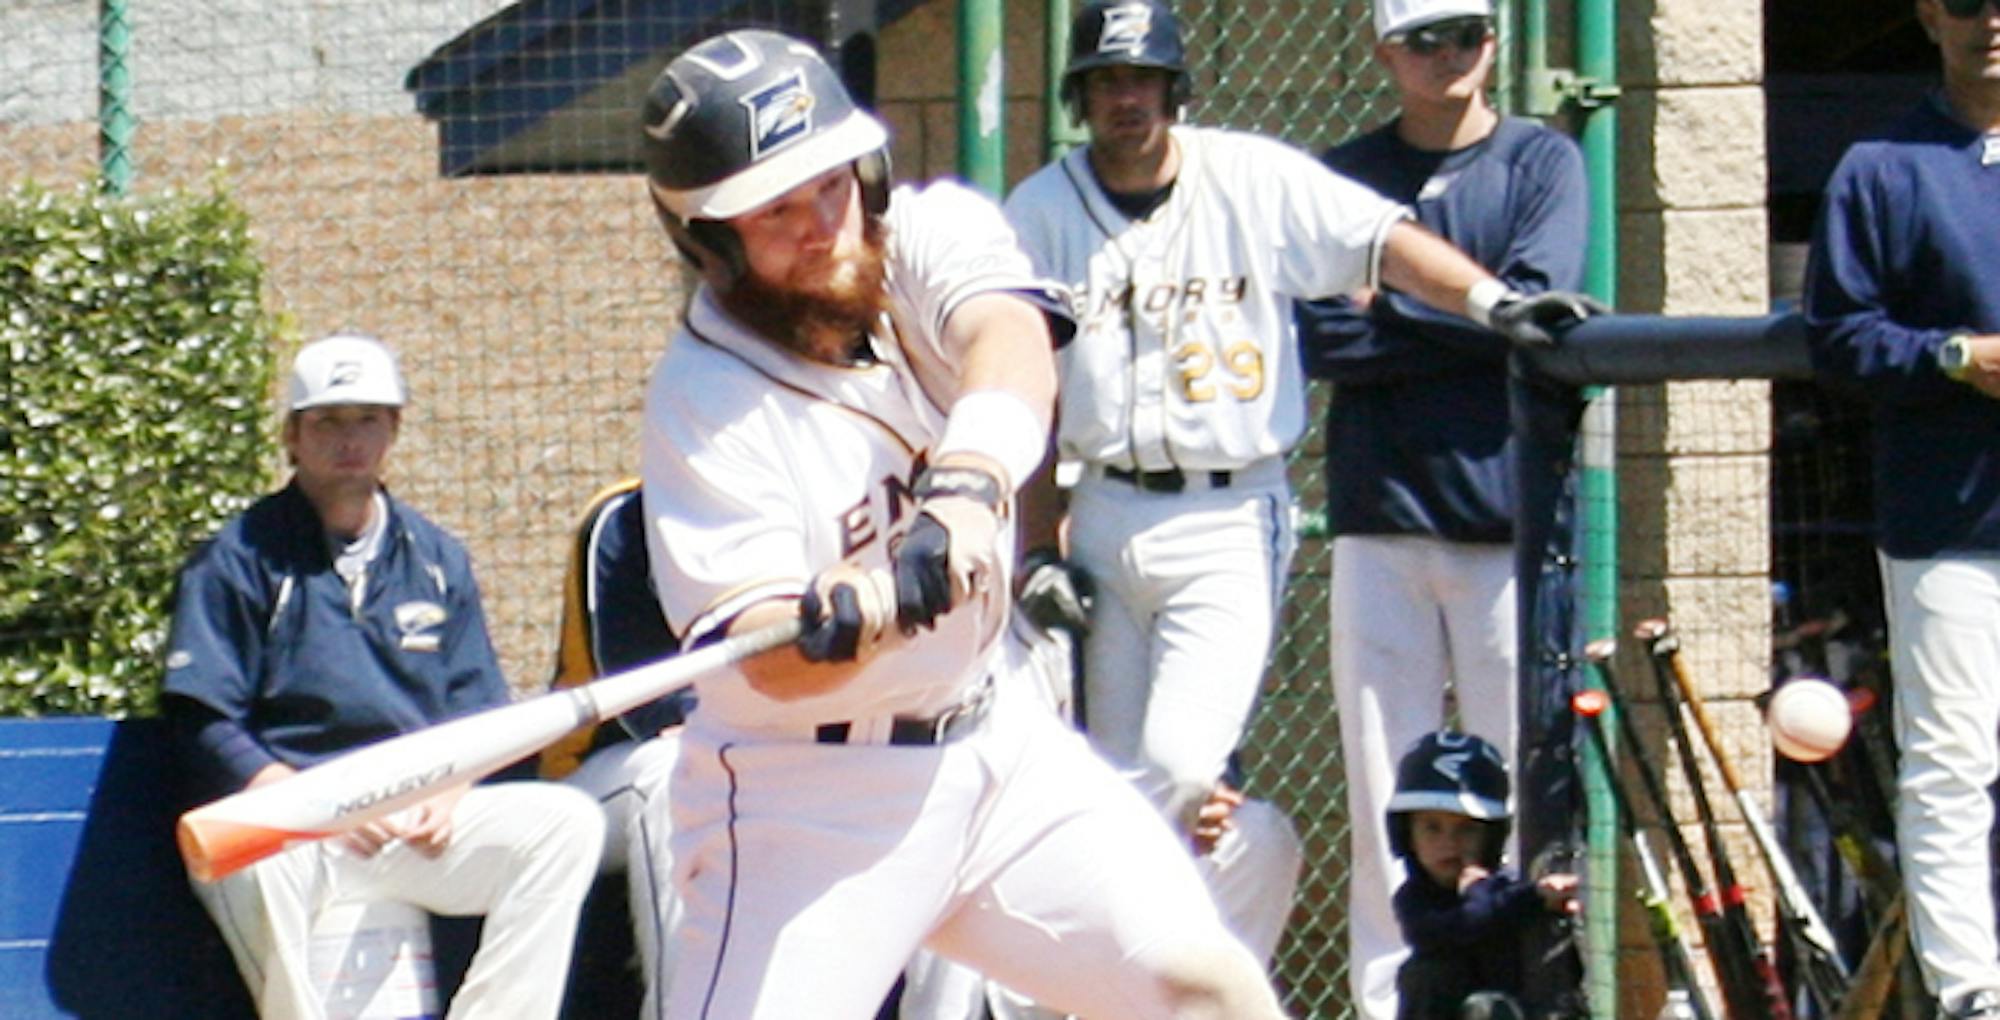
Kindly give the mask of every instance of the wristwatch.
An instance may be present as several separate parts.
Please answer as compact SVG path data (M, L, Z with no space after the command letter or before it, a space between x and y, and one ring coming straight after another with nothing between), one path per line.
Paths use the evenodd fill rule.
M1956 381L1962 381L1971 369L1971 355L1968 335L1958 334L1949 337L1941 344L1936 356L1939 369L1946 377Z

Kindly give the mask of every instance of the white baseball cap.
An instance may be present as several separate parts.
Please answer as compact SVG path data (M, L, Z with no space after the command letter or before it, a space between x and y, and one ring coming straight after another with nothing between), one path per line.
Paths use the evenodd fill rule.
M293 412L324 405L349 404L402 407L406 400L405 386L393 353L377 339L360 334L337 333L306 345L294 359L289 386L289 405Z
M1374 0L1374 28L1378 40L1440 21L1465 17L1493 17L1492 0Z

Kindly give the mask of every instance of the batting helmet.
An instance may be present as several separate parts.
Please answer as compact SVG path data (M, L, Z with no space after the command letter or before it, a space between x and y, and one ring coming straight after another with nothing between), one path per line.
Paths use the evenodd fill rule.
M1409 814L1426 810L1445 811L1487 822L1487 838L1482 856L1485 867L1496 868L1511 825L1510 786L1506 764L1496 747L1478 736L1450 731L1438 731L1420 738L1403 756L1398 766L1395 791L1386 809L1390 847L1397 856L1411 856Z
M1191 87L1178 20L1169 8L1158 0L1093 0L1076 15L1072 23L1070 57L1061 84L1061 97L1075 118L1082 120L1082 76L1091 69L1113 66L1129 66L1159 69L1172 73L1168 105L1177 109L1190 99Z
M653 80L643 104L642 145L650 189L669 232L683 253L706 265L717 257L731 280L743 270L743 255L735 232L720 222L752 211L834 167L853 163L862 184L864 205L877 216L888 206L887 130L879 120L856 105L838 76L810 44L767 30L742 30L711 37L680 54Z

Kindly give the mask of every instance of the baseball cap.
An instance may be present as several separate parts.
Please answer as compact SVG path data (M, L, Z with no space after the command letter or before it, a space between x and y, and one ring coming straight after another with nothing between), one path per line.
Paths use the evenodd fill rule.
M1386 39L1393 35L1444 20L1467 17L1493 17L1492 0L1374 0L1374 26L1377 40Z
M292 411L333 404L354 404L402 407L407 399L404 383L393 354L378 339L360 334L338 333L307 344L294 359L289 386L289 406Z

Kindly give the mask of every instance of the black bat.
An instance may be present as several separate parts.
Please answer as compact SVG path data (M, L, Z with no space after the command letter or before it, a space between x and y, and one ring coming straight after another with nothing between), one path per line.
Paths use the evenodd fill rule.
M1609 661L1615 649L1615 641L1600 638L1586 646L1586 655L1597 667L1604 682L1604 692L1631 761L1662 822L1672 854L1679 866L1704 937L1705 947L1716 972L1726 1008L1732 1020L1774 1020L1771 1001L1757 968L1754 943L1746 943L1741 932L1724 913L1720 898L1714 894L1673 814L1663 778L1623 702Z
M1679 642L1664 620L1644 620L1635 636L1648 642L1649 658L1656 681L1657 694L1696 808L1726 917L1739 942L1748 947L1759 982L1769 1002L1769 1011L1774 1020L1791 1020L1790 997L1780 977L1773 951L1763 943L1747 911L1747 894L1737 876L1710 799L1681 701L1672 656L1678 656Z
M1835 1011L1848 986L1849 974L1834 937L1803 885L1752 792L1744 785L1680 653L1679 640L1662 620L1647 620L1638 625L1637 636L1648 642L1648 650L1658 668L1663 659L1674 683L1772 876L1783 918L1782 928L1792 939L1805 986L1826 1014Z
M1600 690L1585 690L1572 697L1572 710L1585 719L1585 726L1598 753L1621 827L1631 845L1644 882L1639 898L1647 914L1650 933L1661 956L1669 989L1683 991L1698 1020L1715 1020L1715 1013L1698 983L1688 942L1675 914L1666 877L1651 846L1640 827L1623 780L1613 761L1608 740L1603 733L1601 716L1610 701Z

